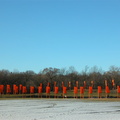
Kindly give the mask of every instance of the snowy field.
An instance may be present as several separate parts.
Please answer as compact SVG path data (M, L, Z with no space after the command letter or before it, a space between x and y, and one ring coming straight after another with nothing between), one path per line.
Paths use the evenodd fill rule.
M120 120L120 102L114 102L96 101L92 101L94 102L84 100L76 99L20 99L16 100L12 99L14 100L0 100L0 120Z

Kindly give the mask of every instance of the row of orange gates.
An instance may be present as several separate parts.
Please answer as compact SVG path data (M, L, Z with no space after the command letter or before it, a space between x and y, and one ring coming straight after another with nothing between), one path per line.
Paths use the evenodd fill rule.
M17 94L21 93L19 94L24 94L28 93L33 94L35 93L35 88L34 86L30 86L30 87L29 91L28 91L26 86L24 86L21 84L18 86L14 84L13 86L9 85L0 85L0 94ZM73 90L74 96L75 97L77 98L79 92L81 98L83 98L84 97L85 87L81 86L82 87L75 86ZM46 94L46 97L50 97L51 88L49 82L46 87L46 92L45 90ZM42 82L39 87L38 85L37 91L38 95L42 97L43 89ZM67 87L63 86L62 87L62 95L63 97L67 97ZM54 97L58 97L57 96L59 92L59 87L55 86L54 87ZM88 97L92 97L91 96L93 92L93 86L89 86L88 91ZM97 92L98 94L99 99L101 96L101 94L103 91L101 86L98 86ZM107 84L105 87L106 98L110 92L109 86ZM118 85L116 90L117 94L120 94L120 85L119 87Z

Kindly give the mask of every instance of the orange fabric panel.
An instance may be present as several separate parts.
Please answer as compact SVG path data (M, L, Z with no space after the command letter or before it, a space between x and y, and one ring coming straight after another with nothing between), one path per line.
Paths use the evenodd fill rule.
M63 87L63 94L66 94L67 92L67 87Z
M58 92L59 88L57 87L55 87L55 89L54 93L57 94L58 94Z
M14 91L16 86L16 85L14 83L13 88Z
M32 86L30 86L30 93L34 93L34 87Z
M6 93L11 93L11 90L10 85L7 85L6 88Z
M18 86L15 86L15 94L19 93L18 92Z
M4 85L0 85L0 93L3 94L4 92Z
M117 93L120 93L120 86L117 86Z
M22 89L22 93L24 93L22 94L27 93L27 89L26 86L23 86Z
M78 87L74 87L74 94L77 94L78 92Z
M38 93L42 93L42 87L40 85L38 88Z
M101 86L98 86L98 93L102 93L102 89Z
M17 93L16 92L16 85L14 83L13 88L13 94Z
M83 94L84 92L84 87L80 87L80 94Z
M106 93L110 93L110 90L108 86L106 86Z
M22 91L22 84L19 85L19 90Z
M89 92L91 95L93 91L93 87L89 86Z
M47 94L50 93L50 87L47 86L46 88L46 92Z

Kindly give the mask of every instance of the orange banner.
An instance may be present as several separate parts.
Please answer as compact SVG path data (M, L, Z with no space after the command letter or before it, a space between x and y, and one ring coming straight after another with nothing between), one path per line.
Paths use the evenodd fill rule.
M30 93L34 93L34 87L32 86L30 86Z
M6 88L6 92L7 94L12 92L11 91L10 85L7 85Z
M74 94L77 94L78 92L78 87L74 87Z
M80 94L83 94L84 92L84 87L80 87Z
M17 94L19 90L17 85L15 89L15 94Z
M19 93L18 92L18 88L14 83L13 88L13 94Z
M67 92L67 87L63 87L63 94L66 94Z
M16 85L14 83L13 87L13 91L15 89Z
M42 87L40 86L38 86L38 93L42 93Z
M22 88L22 92L23 94L27 93L27 89L26 86L23 86Z
M117 93L120 93L120 86L117 86Z
M46 93L49 94L50 92L50 87L48 85L46 88Z
M89 94L92 94L93 90L93 87L89 86Z
M98 86L98 93L102 93L102 89L101 86Z
M20 84L19 87L19 91L22 91L22 84Z
M110 90L108 86L106 86L106 93L110 93Z
M58 94L58 87L55 87L55 89L54 93L57 94Z
M0 94L3 94L4 92L4 85L0 85Z

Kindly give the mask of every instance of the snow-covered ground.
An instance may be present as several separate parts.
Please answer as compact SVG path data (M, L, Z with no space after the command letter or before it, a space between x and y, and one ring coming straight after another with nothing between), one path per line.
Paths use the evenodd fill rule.
M16 100L0 100L0 120L120 120L120 102L116 102L94 101L95 102L81 100L79 99L20 99Z

